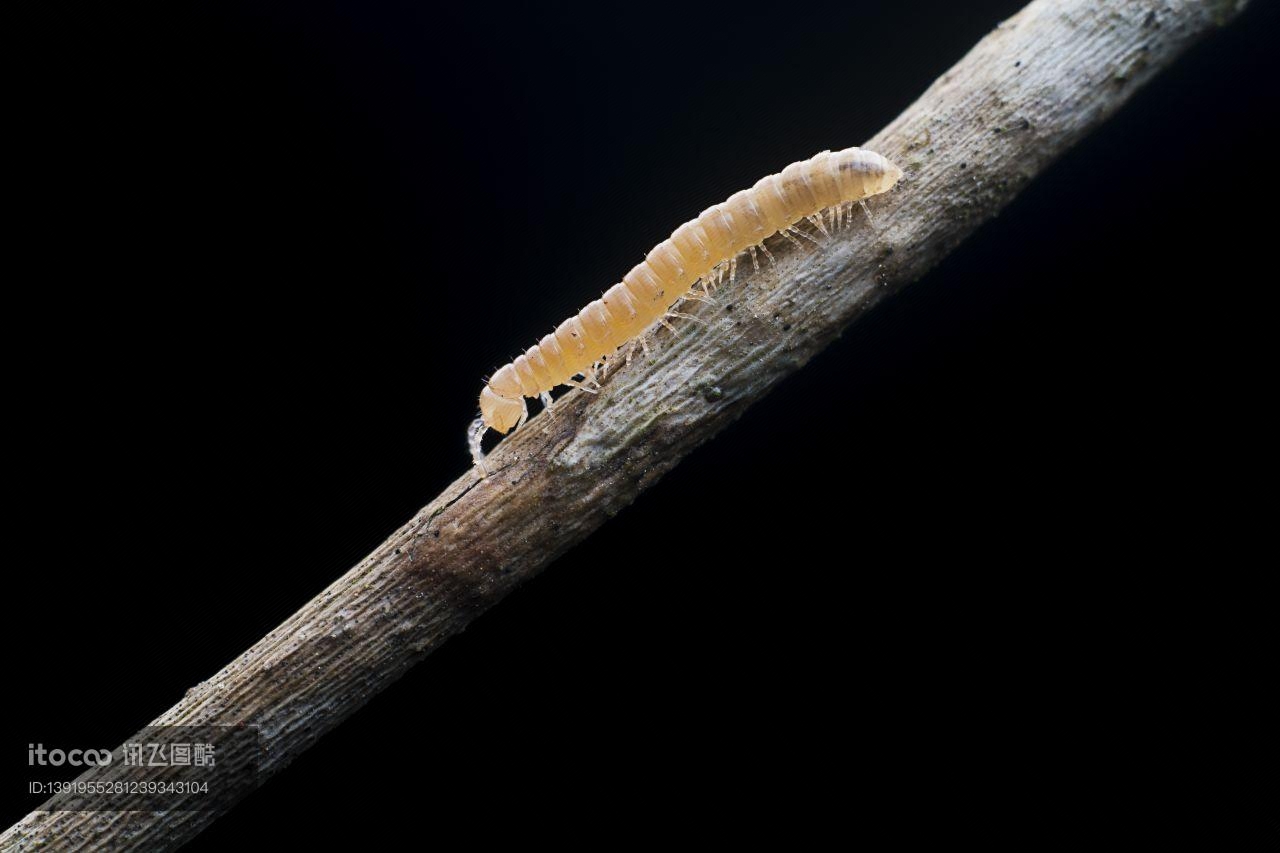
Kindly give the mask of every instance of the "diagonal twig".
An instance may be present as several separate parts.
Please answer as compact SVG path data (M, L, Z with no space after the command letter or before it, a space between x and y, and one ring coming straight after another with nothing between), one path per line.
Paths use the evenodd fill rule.
M762 264L758 273L740 265L736 284L722 287L715 300L688 307L704 323L684 323L679 336L660 335L646 357L612 371L598 394L571 393L501 444L489 458L490 477L468 471L375 551L272 632L157 718L154 724L258 725L266 751L262 779L279 770L479 614L585 537L821 349L886 295L921 277L1064 151L1105 120L1141 86L1200 38L1229 21L1246 5L1240 0L1037 0L990 34L866 146L893 158L907 173L895 191L870 203L875 229L862 216L817 245L772 245L778 265ZM0 836L0 849L173 849L218 817L220 811L33 812Z

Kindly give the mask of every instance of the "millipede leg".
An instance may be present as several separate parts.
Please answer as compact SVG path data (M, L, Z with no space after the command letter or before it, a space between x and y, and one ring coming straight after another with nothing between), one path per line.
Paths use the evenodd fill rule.
M860 200L859 203L867 219L870 226L875 233L880 236L879 230L870 212L865 200Z
M589 387L585 384L572 379L567 379L563 384L582 390L585 392L593 394L598 394L597 390Z
M753 266L753 271L758 272L760 268L758 258L757 246L749 246L749 252Z
M771 266L776 267L776 260L764 242L762 241L759 245L760 250L767 256L770 262Z
M702 319L693 315L673 310L668 310L664 316L664 318L676 318L685 319L704 324L705 326L705 321Z
M816 246L820 246L821 242L818 238L797 226L796 230L799 234L812 242Z
M736 280L737 257L736 255L729 260L729 277L731 286Z
M545 391L539 394L540 401L545 409L549 409L553 406L554 401L549 392Z
M789 240L793 244L798 247L802 247L803 244L793 236L791 232L793 229L789 227L777 232L782 236Z
M820 215L815 214L805 218L818 229L824 236L829 237L830 235L825 226Z
M816 245L820 245L820 241L816 238L796 226L792 225L787 230L804 237L812 242Z

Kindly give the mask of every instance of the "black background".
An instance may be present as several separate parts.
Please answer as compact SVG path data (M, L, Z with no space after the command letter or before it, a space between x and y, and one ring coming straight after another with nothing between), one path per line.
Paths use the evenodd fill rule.
M1186 701L1259 677L1248 662L1272 641L1271 625L1254 610L1267 561L1243 542L1272 519L1273 486L1253 438L1275 383L1262 369L1274 218L1275 5L1257 2L1244 20L1199 47L1063 159L926 279L879 309L595 535L473 625L204 834L189 850L220 850L250 841L359 848L448 838L616 841L752 834L756 839L989 831L1013 811L1050 828L1122 807L1143 749L1174 741ZM727 3L534 8L273 0L136 11L43 10L14 35L27 46L11 80L6 374L11 544L4 607L5 825L35 804L20 796L27 745L115 746L341 574L461 473L479 380L615 280L678 223L785 163L866 140L1020 2L852 2L758 9Z

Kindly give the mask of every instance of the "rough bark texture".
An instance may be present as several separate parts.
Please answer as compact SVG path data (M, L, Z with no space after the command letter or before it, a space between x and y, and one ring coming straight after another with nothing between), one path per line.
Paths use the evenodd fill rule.
M279 770L467 623L585 537L822 348L884 296L919 278L1065 150L1100 123L1196 40L1232 19L1245 6L1243 0L1037 0L994 31L866 146L898 162L907 173L895 191L871 201L879 236L861 218L821 246L774 249L779 262L720 291L717 303L692 308L707 324L684 322L678 339L662 335L652 357L611 374L599 396L573 392L501 444L491 456L489 478L470 470L380 547L270 634L159 717L154 724L245 724L259 726L267 752L263 778ZM111 813L33 812L0 837L0 849L173 849L218 817L216 812Z

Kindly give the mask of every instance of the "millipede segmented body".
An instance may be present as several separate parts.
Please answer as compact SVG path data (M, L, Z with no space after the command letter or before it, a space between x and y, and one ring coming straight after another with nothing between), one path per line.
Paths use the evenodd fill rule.
M732 272L740 253L762 247L766 238L780 233L794 240L797 222L808 219L825 232L820 213L833 208L833 217L846 215L850 205L890 189L902 175L899 168L877 153L855 147L836 152L825 151L764 178L677 228L671 237L655 246L623 279L508 364L495 371L478 398L482 417L473 424L469 443L476 462L483 458L479 442L486 427L504 434L528 418L525 397L542 397L546 403L550 389L566 384L575 385L574 376L594 377L594 366L624 345L633 344L654 325L664 322L675 303L691 294L693 286L727 264Z

